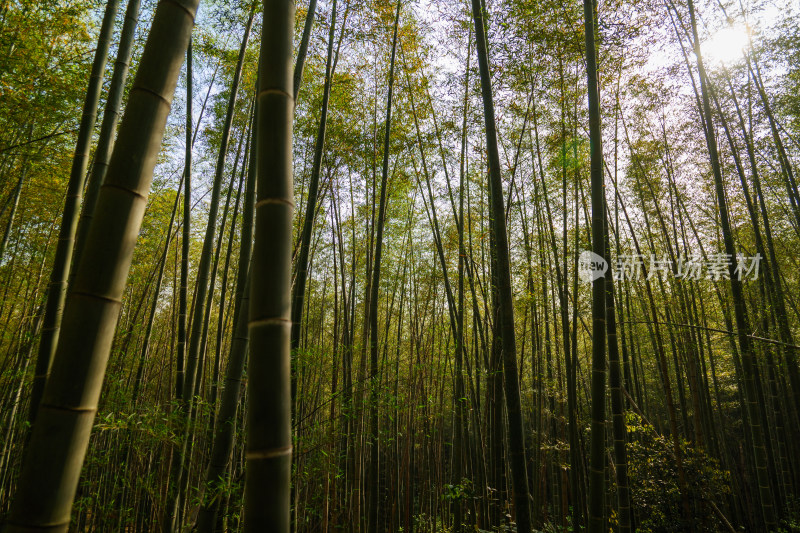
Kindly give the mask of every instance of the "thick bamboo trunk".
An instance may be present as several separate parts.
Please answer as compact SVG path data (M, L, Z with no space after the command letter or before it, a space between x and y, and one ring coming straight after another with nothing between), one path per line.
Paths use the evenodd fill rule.
M521 407L514 325L514 314L508 242L496 127L484 15L480 0L472 0L472 12L475 25L477 52L484 109L490 190L491 214L493 219L494 249L497 265L497 290L499 298L499 323L494 326L502 344L503 375L505 387L505 403L508 422L509 449L515 518L519 533L528 533L532 530L529 492L524 440L524 425Z
M70 512L89 438L128 273L171 103L198 4L197 0L159 2L110 163L106 181L101 191L94 220L90 228L83 259L79 265L64 313L63 329L25 459L19 486L9 520L8 531L28 531L35 528L45 528L50 531L66 531L70 520Z
M605 530L604 508L605 492L605 462L606 344L606 283L601 276L592 283L592 364L591 387L591 452L589 484L589 532L599 533ZM595 25L596 21L596 8L593 0L584 0L584 11L589 119L591 171L592 241L592 253L601 258L606 258L605 199L599 90L598 83Z
M292 70L294 3L288 0L265 0L264 5L256 126L257 148L257 181L256 216L248 324L251 347L246 432L246 475L244 493L244 531L286 533L290 530L290 488L292 455L290 373L290 340L292 225L294 205L293 190L292 137L294 104Z

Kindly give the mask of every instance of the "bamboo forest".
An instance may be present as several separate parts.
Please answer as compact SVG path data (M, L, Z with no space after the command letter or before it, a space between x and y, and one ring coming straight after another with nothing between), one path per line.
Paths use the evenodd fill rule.
M0 532L201 533L800 532L800 155L800 2L786 0L0 0Z

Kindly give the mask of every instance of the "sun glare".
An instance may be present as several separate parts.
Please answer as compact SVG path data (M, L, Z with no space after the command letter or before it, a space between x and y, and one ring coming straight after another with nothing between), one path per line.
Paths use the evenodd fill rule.
M702 51L705 60L714 64L721 65L729 65L736 62L742 58L742 51L748 44L748 30L745 26L736 25L723 28L709 38L706 42L702 44Z

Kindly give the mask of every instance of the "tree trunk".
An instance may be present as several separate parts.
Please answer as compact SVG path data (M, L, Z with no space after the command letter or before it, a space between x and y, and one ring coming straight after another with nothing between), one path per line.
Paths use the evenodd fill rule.
M517 366L516 341L514 327L514 315L509 254L497 137L484 16L480 0L472 0L472 12L475 24L476 44L484 109L488 162L491 209L497 269L497 288L499 299L499 323L494 326L502 344L503 375L505 384L505 397L508 422L508 432L514 506L517 529L520 533L528 533L532 530L527 470L526 465L523 424Z
M746 407L749 415L753 444L753 451L763 524L765 531L775 528L776 520L772 495L768 476L763 424L758 407L755 377L755 355L750 337L750 329L741 282L736 275L736 262L730 261L729 266L730 284L734 307L734 314L741 355ZM736 256L721 172L706 77L696 25L693 0L688 0L688 4L693 36L695 54L699 73L703 110L706 120L706 139L712 168L726 254L732 259Z
M25 458L20 482L9 520L8 531L13 532L46 527L53 531L66 531L70 520L70 513L94 418L135 243L141 223L167 118L199 0L184 0L183 2L163 1L159 3L111 160L106 181L99 196L96 214L89 231L83 260L78 267L73 288L67 300L61 337Z
M293 84L293 96L296 102L299 95L299 91L302 83L303 71L312 29L316 13L317 0L310 0L308 10L306 16L303 33L299 47L298 54L294 71Z
M603 276L592 281L592 325L591 426L591 450L589 488L589 532L600 533L605 530L604 508L605 492L605 431L606 331L606 290ZM591 166L592 252L605 260L605 200L599 90L598 85L597 58L595 28L596 14L594 0L584 0L585 31ZM608 271L605 276L612 276Z
M294 3L287 0L272 0L264 3L264 7L256 123L258 176L255 230L249 312L249 330L251 353L248 375L251 386L248 394L246 460L247 473L244 491L244 531L287 533L290 527L290 491L292 455L290 390L291 270L293 208L292 134L294 105L291 58L293 51Z
M329 98L333 74L332 65L335 30L337 1L333 0L327 54L324 86L320 121L317 134L312 166L303 228L299 243L299 253L296 265L296 276L293 288L291 347L293 354L293 362L296 358L296 352L299 348L300 334L307 276L308 272L309 253L311 246L311 240L317 208L317 201L319 190L319 180L325 144ZM292 376L292 404L294 405L296 394L296 378L293 371Z
M389 160L395 63L401 2L398 0L395 16L389 74L386 116L384 127L384 145L379 207L376 234L375 253L372 272L369 316L370 376L370 462L368 471L369 487L369 500L368 533L377 533L380 506L379 493L379 456L378 413L379 394L378 353L379 332L378 323L378 302L383 241L387 196L386 190L389 170Z
M255 13L253 8L246 24L244 36L240 48L238 61L232 82L228 101L225 121L222 128L222 138L217 160L210 204L208 221L197 273L195 304L193 309L186 364L186 372L183 388L183 402L188 405L191 400L199 374L199 361L201 357L200 348L202 343L205 309L208 304L207 296L212 256L221 188L231 128L247 44Z
M92 66L92 72L86 95L68 186L52 273L50 278L47 302L31 395L29 419L32 424L35 420L57 347L67 291L67 284L72 259L74 242L92 139L109 47L119 0L109 0L104 15L97 47Z
M74 259L75 265L79 263L88 230L97 201L98 194L108 168L108 164L114 144L121 103L127 79L134 38L139 16L140 0L128 0L124 21L108 94L103 114L103 119L90 174L87 181L85 197L75 238Z

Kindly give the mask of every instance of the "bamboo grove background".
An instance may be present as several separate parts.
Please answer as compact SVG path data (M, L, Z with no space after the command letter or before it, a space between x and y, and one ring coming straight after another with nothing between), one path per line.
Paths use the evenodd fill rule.
M245 480L290 502L285 514L293 531L676 531L788 531L800 528L800 464L794 446L800 436L800 375L798 371L800 196L797 184L800 126L800 7L783 2L603 0L596 7L596 33L585 23L593 3L516 0L462 1L313 0L296 4L292 78L272 79L294 103L293 190L264 189L255 160L280 161L280 150L256 139L287 113L256 91L264 11L285 3L202 2L172 102L126 284L69 527L72 531L240 531L260 501L246 505ZM23 454L58 340L59 296L87 281L70 268L92 245L88 233L92 212L143 52L157 7L154 1L1 0L0 19L0 519L7 520L21 480ZM291 388L291 485L245 473L249 390L267 394L276 387ZM249 302L251 284L291 295L291 384L248 360L248 314L269 309ZM713 261L720 254L762 255L758 280L680 279L675 269L649 269L650 259ZM590 285L579 278L578 254L604 248L610 259L637 254L643 258L641 276ZM751 25L753 41L741 56L725 64L697 54L695 45L732 23ZM258 237L253 214L264 206L293 203L292 231ZM592 122L588 79L596 41L599 122ZM293 272L273 270L270 254L292 259ZM183 46L163 39L176 65ZM258 333L258 354L264 354L267 333Z

